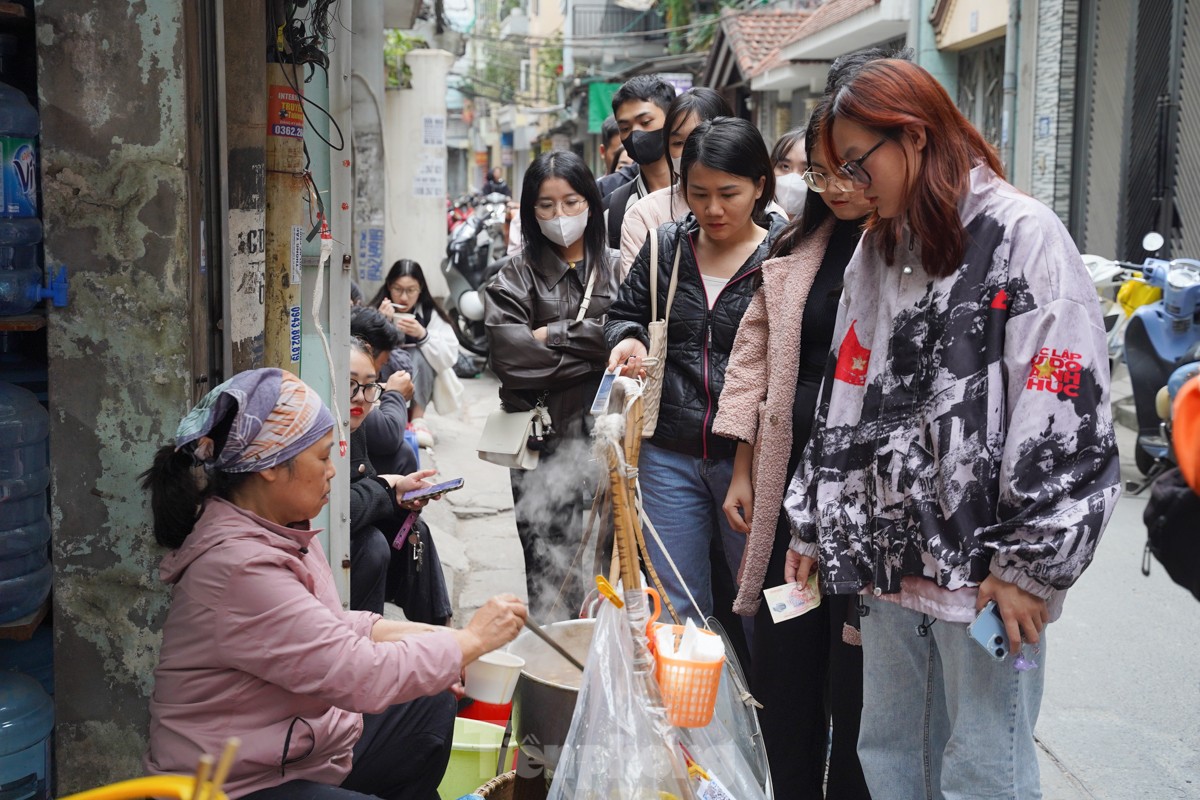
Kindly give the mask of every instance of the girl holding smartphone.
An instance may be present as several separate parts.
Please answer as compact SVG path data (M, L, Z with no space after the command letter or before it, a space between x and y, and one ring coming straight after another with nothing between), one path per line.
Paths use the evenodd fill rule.
M887 59L866 64L835 91L821 137L842 178L862 190L873 209L862 242L849 264L812 436L784 502L794 532L784 576L801 582L818 566L826 594L861 594L865 692L858 752L869 787L876 797L1040 797L1034 737L1047 657L1045 625L1060 615L1064 594L1088 565L1119 494L1119 467L1111 417L1105 330L1086 269L1073 242L1054 212L1006 183L997 155L928 72L906 61ZM1014 669L1014 660L997 661L967 637L967 627L991 599L998 606L1011 643L1042 669Z

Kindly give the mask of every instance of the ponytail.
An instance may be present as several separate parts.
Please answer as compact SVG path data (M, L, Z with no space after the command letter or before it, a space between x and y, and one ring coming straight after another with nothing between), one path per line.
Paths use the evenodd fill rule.
M192 456L188 453L176 450L173 445L165 445L156 452L152 467L140 475L142 488L150 492L154 536L159 545L173 549L179 547L192 531L205 495L204 489L198 481Z
M180 547L193 529L206 499L212 495L228 499L234 490L253 473L213 473L205 480L189 452L177 451L173 445L165 445L156 452L152 467L140 475L142 488L150 492L154 536L159 545L172 549Z

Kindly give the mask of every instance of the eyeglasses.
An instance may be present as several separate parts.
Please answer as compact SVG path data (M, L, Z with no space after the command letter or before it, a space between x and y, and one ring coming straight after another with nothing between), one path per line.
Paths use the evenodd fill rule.
M833 188L842 191L846 191L850 188L843 179L836 176L828 176L823 173L810 170L806 170L801 176L808 187L813 191L819 193L823 193L832 187Z
M887 137L883 137L863 155L855 159L842 163L838 169L840 174L851 181L855 189L866 189L872 184L872 178L863 165L867 158L887 141Z
M382 384L376 383L371 383L361 384L351 378L350 383L350 399L353 400L361 390L364 400L369 403L373 403L379 400L384 388Z
M536 218L543 220L551 220L557 216L556 211L560 210L564 216L577 216L588 208L587 201L579 197L573 197L559 202L548 200L535 202L534 209Z
M421 286L413 286L405 288L398 285L390 286L388 290L390 295L405 296L416 296L420 294L421 290Z

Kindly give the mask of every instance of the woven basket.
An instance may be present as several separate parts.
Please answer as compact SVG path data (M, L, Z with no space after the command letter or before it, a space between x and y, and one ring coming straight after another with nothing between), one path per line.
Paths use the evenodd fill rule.
M477 794L489 800L512 800L516 774L515 771L509 771L492 779L476 790Z

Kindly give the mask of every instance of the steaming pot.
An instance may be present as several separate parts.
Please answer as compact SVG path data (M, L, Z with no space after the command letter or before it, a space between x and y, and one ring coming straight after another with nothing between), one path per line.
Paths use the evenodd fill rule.
M524 630L507 649L526 661L514 694L513 721L514 738L528 758L545 764L550 772L556 766L570 727L582 679L582 673L530 631ZM594 619L564 621L545 625L544 630L579 661L586 662L594 631Z

